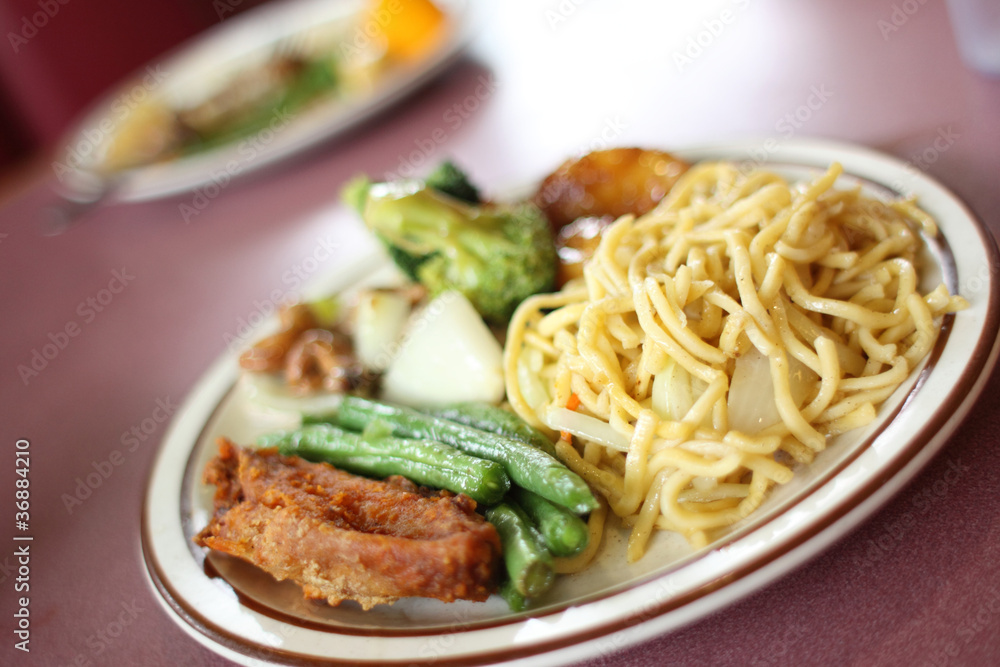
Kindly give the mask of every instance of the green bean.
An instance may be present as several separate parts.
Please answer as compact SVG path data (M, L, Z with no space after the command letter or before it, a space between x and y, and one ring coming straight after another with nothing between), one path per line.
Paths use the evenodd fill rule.
M540 431L529 424L512 412L485 402L469 401L420 411L482 430L492 432L533 446L555 457L555 448L551 440Z
M303 413L301 416L301 424L304 426L322 424L332 425L337 423L336 413L325 412L323 413Z
M433 441L357 434L326 424L307 425L296 431L267 435L258 440L260 446L275 446L284 455L297 455L312 461L324 461L350 472L382 478L392 475L402 475L419 484L465 494L482 504L493 504L501 500L509 488L510 481L500 464L464 454L452 447Z
M586 482L554 457L521 442L449 420L422 413L412 409L353 396L346 396L338 410L337 421L340 426L355 430L362 430L371 422L378 419L387 422L395 436L429 439L449 444L470 454L502 464L511 481L577 513L585 513L597 508L597 501Z
M523 611L531 606L531 601L519 592L511 579L505 579L499 588L498 593L507 603L511 610L517 612Z
M527 598L533 598L545 592L554 582L555 574L552 568L552 557L543 544L542 539L522 509L515 502L507 500L485 510L486 519L496 527L500 537L506 570L516 592Z
M589 540L589 527L580 517L534 493L525 489L513 487L509 496L521 506L537 528L550 552L555 556L566 557L574 556L586 548Z

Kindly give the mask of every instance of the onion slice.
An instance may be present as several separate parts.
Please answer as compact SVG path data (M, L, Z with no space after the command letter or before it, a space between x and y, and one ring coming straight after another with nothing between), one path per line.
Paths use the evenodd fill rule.
M566 431L577 437L625 452L629 451L629 442L627 437L617 431L608 423L603 420L562 407L551 407L541 415L543 423L550 428L557 431Z
M729 428L752 436L782 420L776 404L769 358L751 345L748 351L737 358L728 394ZM818 377L813 371L793 357L789 356L789 387L795 404L800 408L816 386Z

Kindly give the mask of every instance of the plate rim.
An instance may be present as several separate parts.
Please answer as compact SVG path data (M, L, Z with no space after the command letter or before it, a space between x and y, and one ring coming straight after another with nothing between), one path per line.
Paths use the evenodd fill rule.
M924 173L912 174L916 186L933 191L961 212L978 236L989 267L989 291L985 298L985 316L974 348L969 354L958 380L929 420L922 421L917 432L855 492L840 498L834 510L828 510L808 522L807 529L796 532L795 539L783 541L779 548L759 553L750 562L682 595L576 632L517 648L464 655L436 656L435 664L461 664L539 658L550 664L554 658L579 659L592 655L583 649L613 634L626 631L631 638L616 649L699 620L712 611L728 606L779 577L790 566L800 566L835 542L887 502L939 452L971 408L990 375L1000 349L996 335L1000 321L1000 290L997 285L998 253L995 241L980 219L949 189ZM799 139L780 146L763 165L781 162L801 167L825 168L831 161L862 160L874 163L867 168L845 166L845 173L883 184L885 176L873 176L872 169L898 171L906 167L900 160L865 147L824 140ZM354 664L358 662L329 656L313 656L246 644L221 642L194 624L195 620L173 607L171 616L187 625L188 634L201 633L197 639L210 648L221 647L247 657L240 649L250 648L257 655L263 654L288 664ZM173 423L165 435L147 482L142 514L142 550L148 576L166 608L180 603L164 594L162 577L149 546L150 488L173 435ZM699 159L712 159L715 154L739 163L735 156L760 147L761 142L751 139L694 146L673 151L679 155L697 155ZM624 591L618 589L596 600L583 601L580 606L613 601L627 593L636 594L654 585L668 573L650 574ZM202 391L231 355L223 354L202 376L177 414L184 414L189 400ZM564 613L566 608L513 617L506 625ZM188 455L194 451L198 438L188 445ZM220 407L221 400L212 405L209 416ZM209 419L203 420L198 432L207 426ZM687 614L673 613L686 609L694 610ZM334 627L327 632L340 636ZM830 483L826 479L816 490Z

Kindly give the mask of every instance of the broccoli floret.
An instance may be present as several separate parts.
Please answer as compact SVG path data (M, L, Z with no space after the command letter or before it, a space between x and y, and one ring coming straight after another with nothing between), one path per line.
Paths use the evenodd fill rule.
M385 247L389 256L399 269L413 282L422 282L419 275L418 268L431 256L410 253L393 244L391 240L382 235L377 233L377 235Z
M448 290L458 290L466 296L487 321L498 324L505 323L521 301L530 295L552 289L556 273L557 257L549 224L540 210L531 203L473 206L418 183L404 182L373 184L368 191L363 216L365 223L388 247L391 255L404 271L410 272L435 295Z
M477 187L473 185L464 172L452 162L446 160L433 170L425 179L425 184L438 191L470 204L477 204L481 203L480 193Z
M341 194L342 200L364 218L364 213L369 191L373 184L367 176L362 174L351 179L344 187ZM410 280L418 283L417 268L428 257L425 255L409 253L392 244L376 232L383 242L391 258L394 262Z

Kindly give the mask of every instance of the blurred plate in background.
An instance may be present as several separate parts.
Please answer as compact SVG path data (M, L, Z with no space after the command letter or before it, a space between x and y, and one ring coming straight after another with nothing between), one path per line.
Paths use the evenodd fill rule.
M462 53L470 34L470 17L466 0L437 0L442 15L428 19L426 0L392 0L378 4L359 0L292 0L269 4L229 19L143 69L96 104L67 136L53 166L66 198L77 200L114 199L121 201L147 200L187 191L212 183L224 183L335 136L381 112L444 71ZM413 34L392 37L388 48L384 47L388 24L399 16L397 23ZM206 135L192 132L188 121L223 128ZM292 84L267 90L268 80L288 75Z

